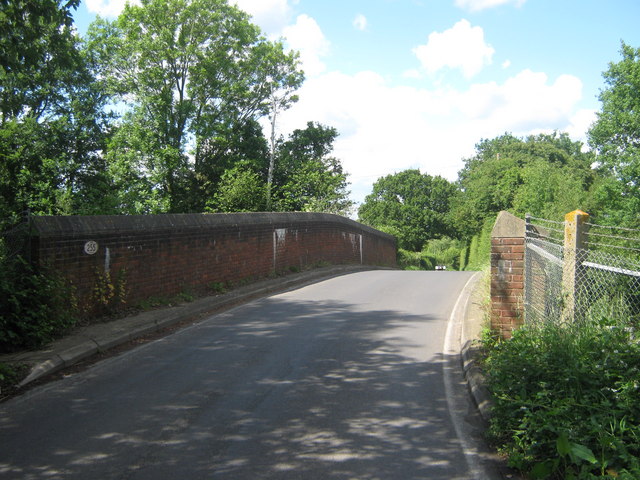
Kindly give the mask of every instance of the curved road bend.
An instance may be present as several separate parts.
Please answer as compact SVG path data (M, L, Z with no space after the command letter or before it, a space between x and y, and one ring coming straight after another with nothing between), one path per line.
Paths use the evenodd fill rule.
M102 362L85 371L31 391L0 406L0 478L5 479L306 479L378 479L382 480L498 478L478 439L478 418L465 389L456 355L442 354L449 316L470 274L459 272L370 271L346 275L246 304L161 339Z

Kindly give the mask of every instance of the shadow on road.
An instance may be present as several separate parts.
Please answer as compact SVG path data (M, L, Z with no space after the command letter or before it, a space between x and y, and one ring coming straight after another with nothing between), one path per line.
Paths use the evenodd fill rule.
M471 479L466 460L451 423L442 379L443 363L450 361L441 354L424 357L422 333L426 324L443 320L395 311L359 311L357 306L331 301L292 302L283 297L271 297L237 308L116 358L110 359L87 371L46 386L0 406L0 478L42 478L195 479L204 478L247 479Z

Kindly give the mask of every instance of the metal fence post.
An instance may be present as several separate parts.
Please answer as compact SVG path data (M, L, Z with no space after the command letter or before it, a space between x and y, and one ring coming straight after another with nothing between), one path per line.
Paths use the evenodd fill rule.
M576 210L565 215L564 244L563 279L563 290L564 305L562 319L565 322L573 322L575 318L576 302L576 298L579 288L580 274L579 276L581 262L580 253L584 246L584 235L589 214L579 210Z

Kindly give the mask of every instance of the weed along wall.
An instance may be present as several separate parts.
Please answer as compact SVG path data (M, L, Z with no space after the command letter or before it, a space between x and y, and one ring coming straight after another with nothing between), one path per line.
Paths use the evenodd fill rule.
M241 214L174 214L139 216L51 216L33 217L32 259L38 264L64 275L74 287L79 307L90 316L118 306L133 305L153 297L168 297L183 293L202 293L214 291L224 285L242 283L290 271L295 271L323 263L396 266L396 238L346 218L328 214L306 213L245 213Z

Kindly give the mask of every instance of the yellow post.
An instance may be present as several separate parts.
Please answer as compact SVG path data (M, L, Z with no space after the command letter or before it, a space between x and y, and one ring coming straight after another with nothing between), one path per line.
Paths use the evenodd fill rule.
M575 301L578 290L580 278L580 274L581 252L584 247L584 234L586 230L586 224L590 215L580 210L576 210L565 215L564 252L563 275L563 286L564 306L562 320L566 322L573 322L575 318Z

